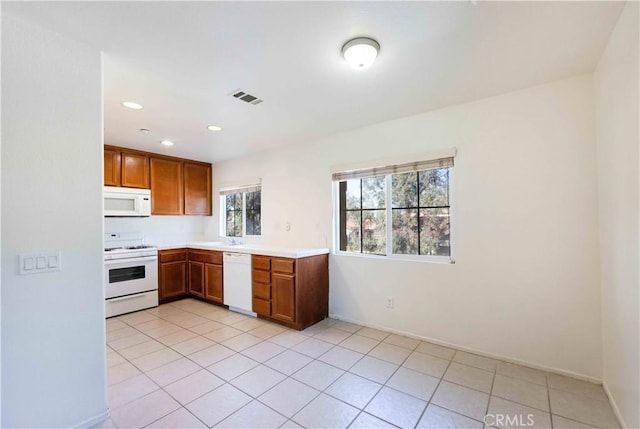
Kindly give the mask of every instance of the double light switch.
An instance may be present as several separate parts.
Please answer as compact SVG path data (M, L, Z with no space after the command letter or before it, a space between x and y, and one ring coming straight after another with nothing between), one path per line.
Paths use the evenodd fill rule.
M60 252L54 253L20 254L19 257L19 270L21 275L30 274L42 273L46 272L61 271L61 256Z

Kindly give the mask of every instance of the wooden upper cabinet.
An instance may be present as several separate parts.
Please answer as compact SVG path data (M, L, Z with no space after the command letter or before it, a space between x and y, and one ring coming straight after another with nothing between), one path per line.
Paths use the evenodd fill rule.
M121 158L120 151L111 149L104 148L104 186L120 186L120 174L121 170L120 161Z
M121 154L121 186L126 187L143 188L149 189L149 157L143 154L131 153L123 151Z
M152 215L180 215L184 213L183 189L183 162L178 160L150 157L150 176L152 208L151 209Z
M184 161L184 214L189 215L205 215L210 216L212 213L212 168L210 164L194 163Z
M151 215L212 215L212 165L209 163L173 157L126 148L104 145L104 185L108 186L151 189Z

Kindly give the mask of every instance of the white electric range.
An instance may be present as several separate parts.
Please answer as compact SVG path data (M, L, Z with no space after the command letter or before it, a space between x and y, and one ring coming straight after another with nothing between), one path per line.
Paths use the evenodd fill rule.
M104 264L105 310L106 318L157 306L158 302L158 251L156 247L144 245L144 235L140 232L114 232L105 234L104 245Z

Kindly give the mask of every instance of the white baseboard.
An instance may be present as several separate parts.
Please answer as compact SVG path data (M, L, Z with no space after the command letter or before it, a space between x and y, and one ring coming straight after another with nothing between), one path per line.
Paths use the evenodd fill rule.
M626 423L621 412L620 411L614 398L611 393L609 388L605 380L603 378L602 385L604 390L613 409L615 415L622 428L629 428Z
M82 429L91 428L105 421L109 418L110 414L109 409L106 409L105 411L84 421L77 424L72 427L74 429Z
M442 341L437 339L420 336L415 334L382 326L365 323L361 321L335 314L330 313L330 317L335 319L358 324L364 326L386 331L397 334L425 341L446 347L452 348L490 358L496 359L537 369L586 381L597 384L602 384L602 380L595 377L585 375L557 368L542 365L502 355L492 353L455 344Z

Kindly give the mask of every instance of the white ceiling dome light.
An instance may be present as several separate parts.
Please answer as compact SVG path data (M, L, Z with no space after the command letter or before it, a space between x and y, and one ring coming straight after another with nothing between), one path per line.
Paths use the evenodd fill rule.
M143 108L143 106L137 103L130 101L123 101L121 104L126 107L130 109L137 110L139 110Z
M160 143L165 146L172 146L175 144L172 141L168 140L162 140Z
M373 63L377 56L380 46L377 41L366 37L362 37L349 40L342 48L342 52L345 59L351 66L357 69L364 69L370 67Z

